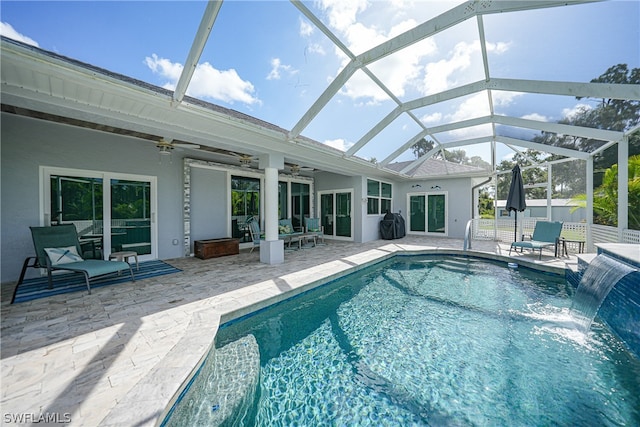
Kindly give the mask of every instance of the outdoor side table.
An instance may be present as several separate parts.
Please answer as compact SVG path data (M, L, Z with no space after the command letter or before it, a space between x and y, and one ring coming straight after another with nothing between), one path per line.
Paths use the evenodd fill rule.
M583 240L575 240L563 238L560 238L559 241L561 244L561 254L567 256L568 256L567 243L576 243L578 246L578 253L581 253L580 254L584 252L585 241Z
M138 256L137 252L133 251L122 251L118 252L114 252L109 255L109 260L125 261L125 262L129 263L129 259L130 257L134 257L135 258L136 266L136 270L140 271L139 270Z

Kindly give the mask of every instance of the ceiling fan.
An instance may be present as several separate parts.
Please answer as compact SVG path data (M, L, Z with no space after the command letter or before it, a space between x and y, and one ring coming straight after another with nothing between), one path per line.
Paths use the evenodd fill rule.
M312 171L316 170L314 168L301 166L297 164L286 164L288 165L290 169L290 173L294 176L298 176L300 173L300 171Z
M239 158L239 160L241 167L247 168L251 167L251 164L254 159L252 155L242 154L231 152L228 153Z
M157 143L156 141L156 147L158 148L161 155L169 155L174 149L179 148L185 148L196 149L200 148L201 145L184 142L177 141L170 139L165 138L161 138Z

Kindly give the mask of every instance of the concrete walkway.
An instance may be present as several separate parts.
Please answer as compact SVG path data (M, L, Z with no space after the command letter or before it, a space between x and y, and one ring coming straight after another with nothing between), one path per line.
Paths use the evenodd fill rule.
M210 347L219 324L307 289L319 282L328 281L355 267L367 265L399 251L462 251L463 241L411 236L391 241L380 240L361 244L328 241L327 245L285 253L285 264L274 266L259 263L259 251L214 259L181 258L166 261L184 271L175 274L95 289L90 296L84 291L10 305L11 286L2 288L1 321L1 394L2 424L28 425L34 422L83 426L150 426L156 424L174 395ZM514 254L512 262L558 272L575 267L576 257L553 258L550 251L543 251L542 260L528 252ZM508 245L474 241L472 250L499 259L508 254Z

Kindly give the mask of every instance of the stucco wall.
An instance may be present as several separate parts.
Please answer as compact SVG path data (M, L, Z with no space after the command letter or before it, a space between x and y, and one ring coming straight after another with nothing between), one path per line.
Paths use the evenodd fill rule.
M407 223L407 232L409 227L407 219L408 212L407 199L407 193L417 193L446 192L447 196L447 200L448 230L447 237L456 238L464 238L464 234L466 223L471 217L472 207L471 203L472 189L472 183L470 178L453 178L451 179L445 179L418 181L398 184L393 187L395 192L393 208L395 212L401 211L403 217ZM436 186L441 187L438 189L431 189Z
M174 152L170 160L164 157L161 164L157 150L152 143L118 135L69 126L2 113L1 145L1 266L0 281L4 283L17 280L24 258L34 255L29 226L41 225L40 206L42 198L39 179L39 166L47 166L156 176L158 188L158 258L165 259L182 256L183 223L182 218L182 165L181 152ZM36 272L30 269L30 275ZM179 242L175 246L174 239Z
M227 183L227 172L223 171L193 167L191 171L191 228L191 250L193 254L194 241L213 238L230 237L230 213L227 208L227 204L229 189Z

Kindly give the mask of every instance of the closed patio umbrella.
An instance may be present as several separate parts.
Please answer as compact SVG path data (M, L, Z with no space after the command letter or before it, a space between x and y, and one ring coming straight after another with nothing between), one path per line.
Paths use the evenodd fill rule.
M516 164L512 170L512 178L506 203L506 209L509 211L515 211L514 241L517 241L517 213L525 210L526 208L525 195L522 177L519 165Z

